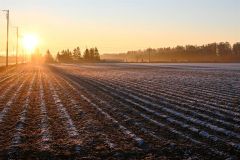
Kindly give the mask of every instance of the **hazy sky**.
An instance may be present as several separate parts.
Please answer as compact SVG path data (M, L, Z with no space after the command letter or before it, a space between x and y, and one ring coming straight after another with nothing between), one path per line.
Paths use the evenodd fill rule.
M19 25L22 33L36 33L40 39L40 46L43 51L49 48L54 52L66 48L72 48L79 45L82 48L96 46L99 48L101 53L122 52L129 50L143 49L149 47L163 47L190 44L203 44L213 42L228 41L232 43L240 41L240 0L0 0L0 9L10 9L11 13L11 26ZM0 19L0 50L4 50L5 45L4 41L5 33L5 16L1 12ZM11 31L12 37L14 29L12 27ZM15 42L12 38L11 43Z

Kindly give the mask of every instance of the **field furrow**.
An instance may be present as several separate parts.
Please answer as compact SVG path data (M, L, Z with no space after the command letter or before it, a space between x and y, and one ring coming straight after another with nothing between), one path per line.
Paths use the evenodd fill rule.
M123 159L238 159L240 155L240 104L238 91L240 80L240 71L223 70L206 68L202 69L179 67L134 65L116 64L92 64L70 65L63 64L41 65L26 64L6 71L0 71L0 159Z

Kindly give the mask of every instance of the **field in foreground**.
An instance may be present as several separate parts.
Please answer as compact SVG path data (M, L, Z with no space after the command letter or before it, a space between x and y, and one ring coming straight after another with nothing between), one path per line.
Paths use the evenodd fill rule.
M0 159L67 159L76 159L80 158L91 159L186 159L224 159L229 158L236 159L240 157L240 65L215 65L209 64L201 65L181 64L177 65L169 64L162 65L114 64L76 65L62 65L39 66L27 65L16 68L12 68L6 72L0 71Z

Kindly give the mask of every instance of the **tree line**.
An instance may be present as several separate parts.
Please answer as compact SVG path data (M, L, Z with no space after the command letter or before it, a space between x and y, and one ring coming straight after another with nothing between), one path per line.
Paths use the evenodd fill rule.
M106 54L102 56L102 59L108 60L112 60L130 62L185 62L240 62L240 42L236 43L232 45L228 42L221 42L219 43L214 43L203 45L197 46L197 45L175 46L177 47L157 48L158 49L150 48L144 50L130 51L126 52L128 53L116 54Z
M56 58L51 54L50 50L47 50L45 54L42 55L37 47L31 56L31 62L36 63L47 63L64 62L71 63L90 62L99 62L100 60L100 55L98 50L97 47L88 49L88 47L82 54L80 49L78 46L71 51L69 49L65 50L61 50L63 51L57 53Z
M63 51L57 53L56 61L57 60L59 62L96 62L100 61L100 55L98 50L97 47L88 49L88 48L83 52L83 56L79 47L77 47L71 51L69 49L65 50L61 50Z

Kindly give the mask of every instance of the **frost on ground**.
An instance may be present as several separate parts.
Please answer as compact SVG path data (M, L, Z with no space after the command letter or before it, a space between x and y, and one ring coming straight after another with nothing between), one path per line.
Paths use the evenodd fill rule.
M78 65L60 64L58 65L41 66L27 65L16 68L12 67L8 72L0 72L0 159L135 159L238 159L240 155L240 68L240 64L87 64Z

